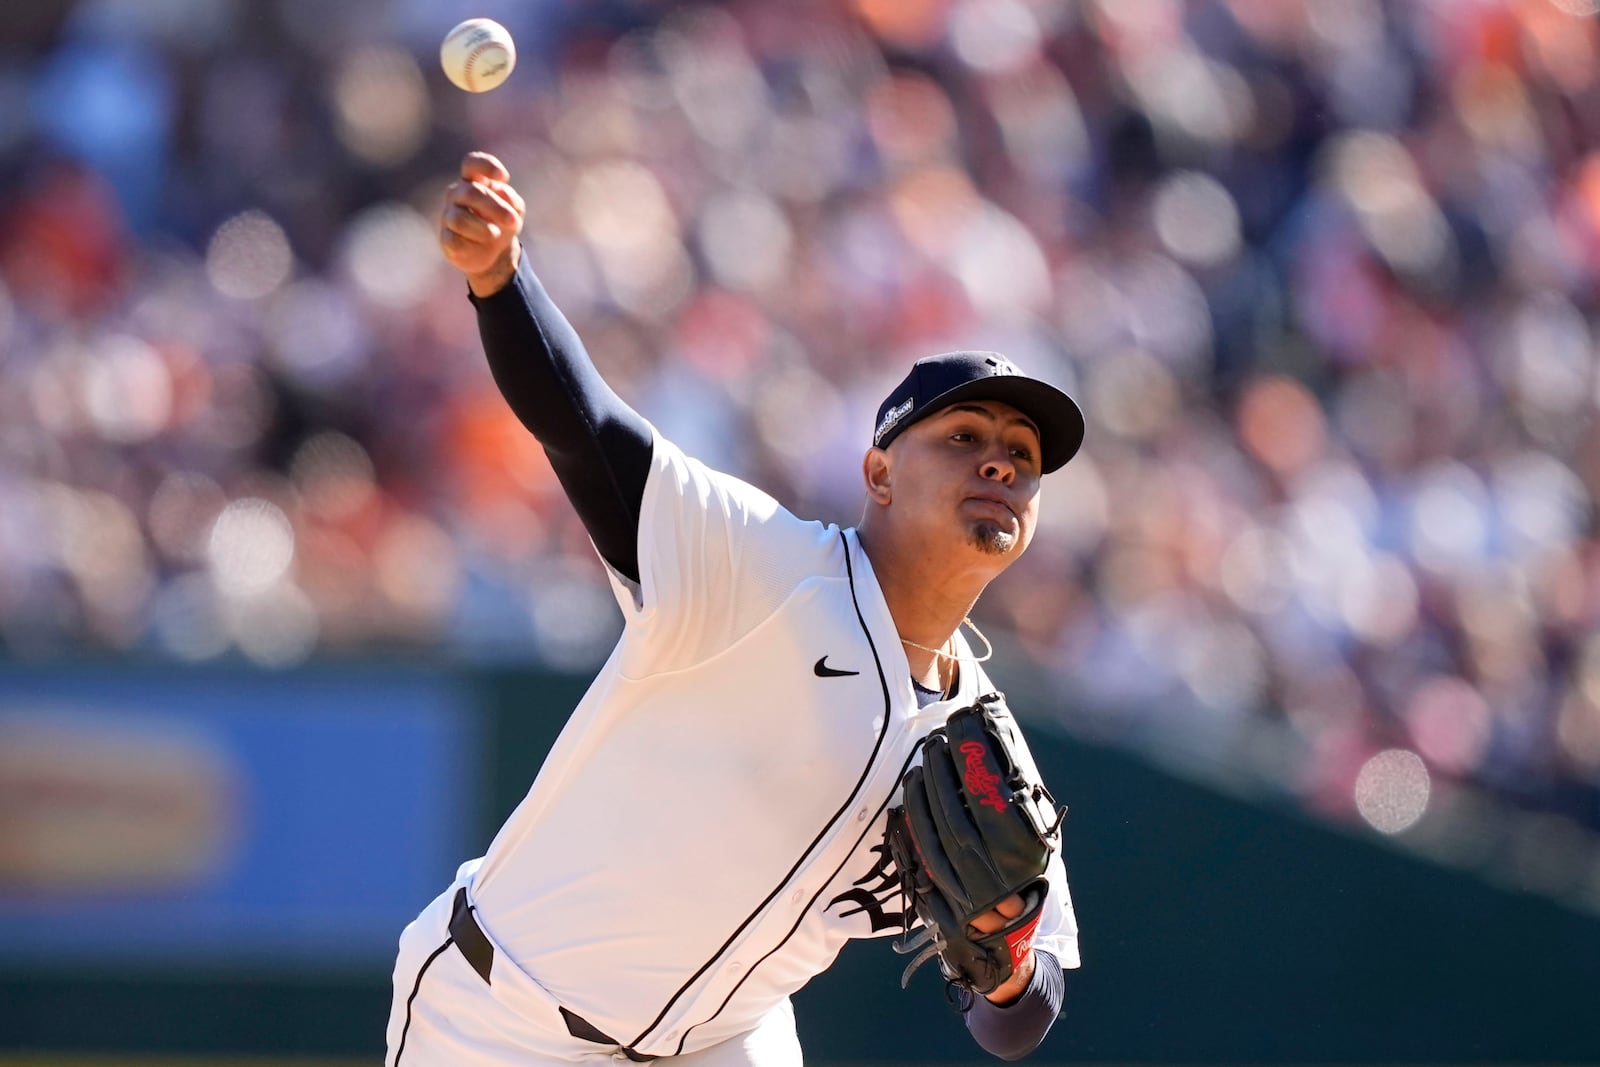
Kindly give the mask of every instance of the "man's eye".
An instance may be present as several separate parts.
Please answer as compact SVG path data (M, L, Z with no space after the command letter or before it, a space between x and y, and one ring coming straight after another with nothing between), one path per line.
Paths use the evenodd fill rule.
M1033 455L1030 448L1019 446L1011 449L1012 454L1018 458L1027 460L1031 460Z
M963 431L959 431L951 434L951 439L956 441L967 442L973 440L973 434Z

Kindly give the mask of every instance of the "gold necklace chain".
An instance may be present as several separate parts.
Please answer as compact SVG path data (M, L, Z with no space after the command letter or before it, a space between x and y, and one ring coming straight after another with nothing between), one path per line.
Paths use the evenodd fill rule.
M941 686L940 700L948 700L956 685L956 667L960 661L958 654L926 646L902 637L901 641L904 645L924 651L951 661L952 668L950 683ZM977 658L972 662L981 663L988 660L993 654L993 646L989 640L969 617L964 617L962 623L970 628L984 643L986 650L983 656ZM953 634L946 644L953 644L955 635Z
M977 626L971 621L970 617L964 617L962 623L971 629L978 638L984 642L986 652L972 661L980 664L990 659L994 653L992 644ZM923 645L902 637L899 639L905 645L955 661L960 659L958 654ZM953 644L954 634L947 643Z

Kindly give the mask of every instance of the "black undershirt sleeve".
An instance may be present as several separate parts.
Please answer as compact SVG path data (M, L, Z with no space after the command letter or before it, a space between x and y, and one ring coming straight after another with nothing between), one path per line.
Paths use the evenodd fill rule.
M978 1044L993 1055L1004 1060L1018 1060L1030 1053L1041 1043L1061 1011L1064 999L1065 974L1055 956L1047 950L1035 949L1035 972L1027 991L1015 1002L1001 1008L977 996L966 1016L967 1028Z
M630 580L639 582L637 540L641 503L652 456L651 429L645 419L620 399L599 375L577 333L555 305L532 270L525 250L514 277L498 292L486 298L471 297L476 308L480 335L494 380L516 416L541 443L560 482L603 560Z

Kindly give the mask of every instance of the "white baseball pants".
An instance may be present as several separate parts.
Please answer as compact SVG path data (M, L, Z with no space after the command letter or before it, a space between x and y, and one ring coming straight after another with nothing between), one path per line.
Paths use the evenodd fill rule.
M572 1036L553 997L519 969L495 959L491 987L453 941L449 927L456 894L477 864L464 866L459 881L429 905L402 935L393 979L394 990L388 1027L385 1067L565 1067L569 1065L630 1064L622 1052ZM663 1067L801 1067L802 1059L791 1003L786 998L749 1032L697 1052L650 1061Z

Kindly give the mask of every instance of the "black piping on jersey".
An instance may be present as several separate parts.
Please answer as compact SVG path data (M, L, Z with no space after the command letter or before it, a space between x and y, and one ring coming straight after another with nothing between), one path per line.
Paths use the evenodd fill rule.
M798 930L813 906L838 875L872 827L876 825L877 818L888 805L910 765L920 748L915 746L907 755L899 774L894 781L894 785L882 801L845 858L829 877L825 879L782 940L754 963L736 983L712 1015L686 1029L673 1055L681 1055L688 1036L693 1030L716 1018L759 966L783 948Z
M870 649L880 682L884 704L883 725L861 774L845 801L803 851L777 885L734 930L724 942L676 991L645 1030L626 1045L634 1049L655 1030L678 1001L728 950L760 914L786 889L809 856L826 840L830 830L853 808L876 762L889 728L891 705L890 691L881 659L861 610L856 589L849 541L841 529L839 536L843 549L853 608ZM695 1026L715 1018L715 1014Z
M419 970L411 992L406 1001L406 1017L401 1036L392 1067L399 1067L404 1050L412 1016L412 1005L420 989L420 984L424 975L435 959L451 947L454 942L454 937L447 937L443 944L429 955Z

